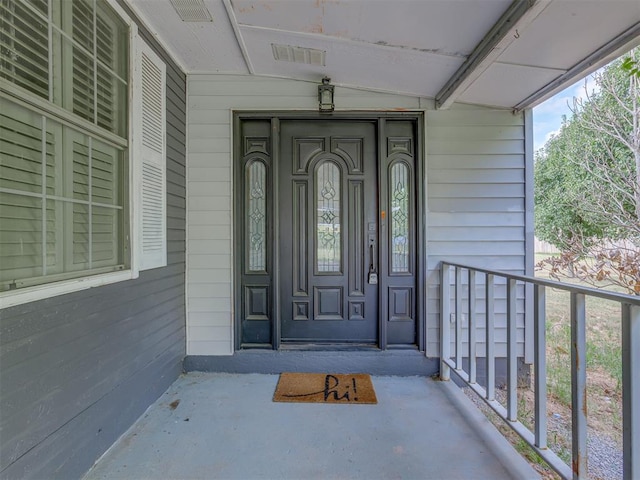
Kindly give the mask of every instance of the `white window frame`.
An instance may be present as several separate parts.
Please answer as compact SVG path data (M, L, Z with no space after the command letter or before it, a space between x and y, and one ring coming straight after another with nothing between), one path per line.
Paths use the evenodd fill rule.
M139 54L144 45L149 48L139 35L136 23L115 0L105 0L129 28L129 58L128 121L128 137L129 192L128 204L129 212L129 233L125 240L130 252L129 262L131 266L125 270L93 275L48 283L19 289L0 292L0 310L6 308L83 290L138 278L141 267L141 251L140 230L141 200L139 195L142 170L140 152L142 127L142 113L139 107L141 94L141 82ZM162 264L157 264L147 268L153 268L166 265L166 180L162 190L162 197L165 204L164 258ZM59 109L44 101L40 102L36 99L33 103L54 111ZM22 94L22 89L9 86L8 90L19 98ZM164 150L164 168L166 173L166 136L163 140ZM166 85L166 76L162 83Z

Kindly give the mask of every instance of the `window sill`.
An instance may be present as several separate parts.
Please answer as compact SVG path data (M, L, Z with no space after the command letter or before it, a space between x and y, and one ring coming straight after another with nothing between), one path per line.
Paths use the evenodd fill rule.
M7 308L53 297L69 293L137 278L138 274L132 270L127 270L96 275L68 280L42 285L15 290L8 291L0 293L0 309Z

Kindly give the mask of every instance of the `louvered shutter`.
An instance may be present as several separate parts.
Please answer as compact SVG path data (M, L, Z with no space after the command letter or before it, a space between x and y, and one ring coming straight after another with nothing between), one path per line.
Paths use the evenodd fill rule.
M94 101L95 95L95 59L86 53L75 43L72 47L73 80L72 111L90 122L95 122L95 105ZM94 49L94 3L83 0L76 0L71 4L72 10L72 32L74 40L92 53Z
M43 16L47 14L47 3L40 0L31 3L42 15L38 14L26 6L14 0L0 0L0 56L0 76L21 87L45 99L49 99L49 68L48 45L48 25Z
M50 246L43 239L43 201L37 195L43 192L43 160L42 149L43 141L42 118L29 112L15 108L8 102L0 99L0 188L5 189L0 195L0 263L0 283L10 283L16 280L43 275L43 249ZM52 149L52 136L46 135L47 153ZM47 168L47 181L53 183L51 172ZM50 154L46 161L51 162Z
M138 131L140 135L139 142L139 201L138 206L139 252L140 258L138 266L142 270L159 267L166 265L166 109L165 78L166 66L150 47L140 40L139 57L141 101L140 122Z

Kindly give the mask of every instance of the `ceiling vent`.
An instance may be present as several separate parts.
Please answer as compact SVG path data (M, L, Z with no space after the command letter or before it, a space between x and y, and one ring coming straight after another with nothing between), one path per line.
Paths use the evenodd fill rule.
M271 44L273 53L275 60L321 66L325 66L326 65L325 61L326 51L315 49L287 45Z
M204 4L204 0L169 0L180 17L185 22L212 22L213 20L212 16Z

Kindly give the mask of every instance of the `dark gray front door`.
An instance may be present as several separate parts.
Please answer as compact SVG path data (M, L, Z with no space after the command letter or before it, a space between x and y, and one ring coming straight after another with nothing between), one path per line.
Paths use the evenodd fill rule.
M425 287L420 284L422 257L417 203L420 173L417 148L418 120L396 115L370 115L357 119L331 117L311 119L249 114L237 123L236 154L238 165L235 175L237 197L235 206L237 253L237 292L238 338L240 347L278 347L281 343L372 343L384 349L390 346L424 345L424 315L419 293Z
M279 225L276 240L279 244L281 341L377 343L378 339L378 285L370 274L378 272L378 194L376 139L376 123L370 122L316 120L312 121L281 121L280 142L278 200Z

